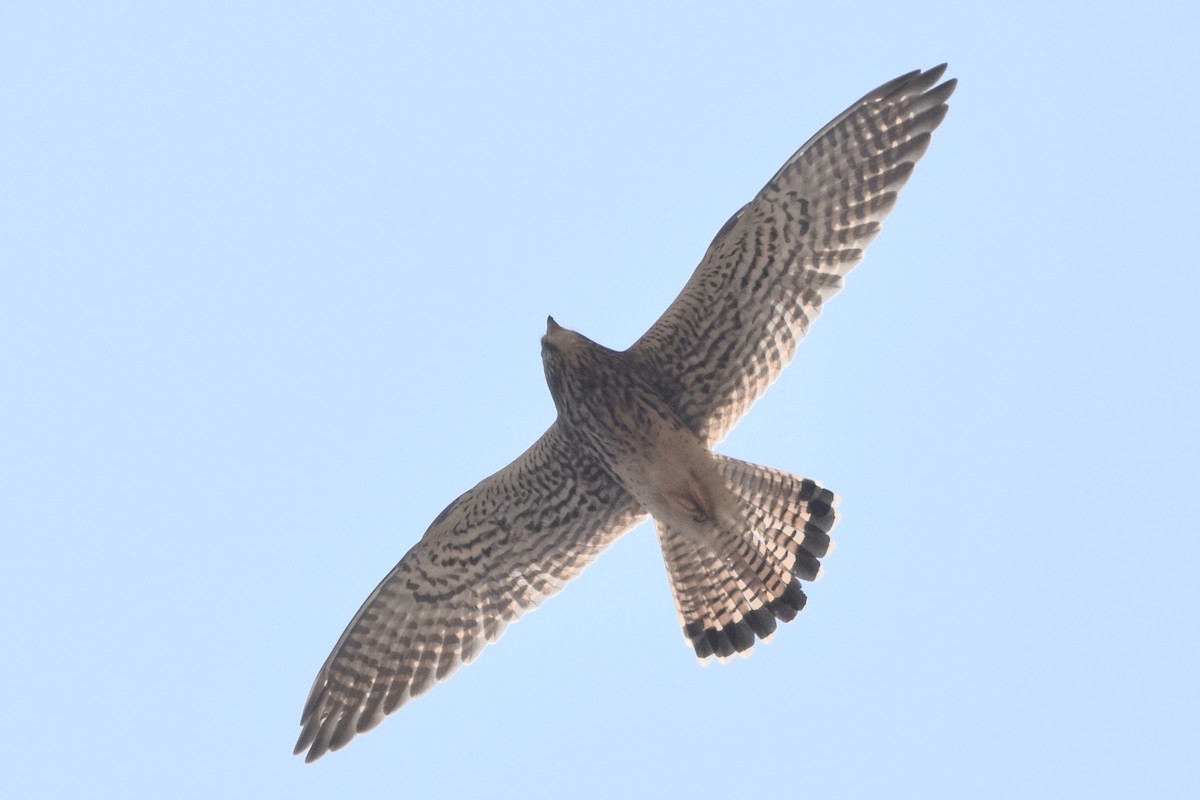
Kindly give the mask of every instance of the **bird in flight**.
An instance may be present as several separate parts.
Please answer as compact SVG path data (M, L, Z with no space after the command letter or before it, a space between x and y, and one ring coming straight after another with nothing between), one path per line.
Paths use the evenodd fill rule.
M940 82L946 66L904 74L869 93L821 129L791 157L759 193L721 228L678 298L628 350L613 351L549 320L541 345L545 375L558 415L553 425L516 460L454 500L367 598L319 671L303 711L296 751L311 761L342 746L474 658L514 620L563 587L628 529L653 516L684 637L702 662L744 654L804 608L806 597L799 582L817 579L830 546L837 498L813 481L711 452L792 359L796 345L875 236L945 115L956 80Z

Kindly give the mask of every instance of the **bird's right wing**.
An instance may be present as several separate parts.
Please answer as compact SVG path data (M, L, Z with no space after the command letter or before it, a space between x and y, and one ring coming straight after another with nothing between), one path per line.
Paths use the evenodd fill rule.
M309 751L305 761L312 761L378 724L383 717L472 659L484 645L497 640L507 624L560 589L618 537L646 516L642 507L595 462L579 450L555 424L518 459L455 500L372 593L350 623L317 676L301 717L302 731L294 752Z
M721 229L682 292L661 317L627 352L649 366L660 382L659 389L681 418L709 444L719 442L780 373L823 306L842 286L843 276L861 259L945 114L955 80L938 83L946 66L906 74L869 93L819 131L790 158L766 186Z

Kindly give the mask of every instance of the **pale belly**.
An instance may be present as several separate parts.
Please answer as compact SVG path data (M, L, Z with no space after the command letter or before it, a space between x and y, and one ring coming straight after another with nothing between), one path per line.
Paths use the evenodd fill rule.
M650 514L669 527L705 538L721 524L729 524L736 515L736 503L718 474L713 454L695 433L685 425L653 385L624 354L605 349L576 334L552 324L543 340L543 357L546 364L547 381L559 412L560 422L575 435L586 450L613 475Z
M712 453L691 430L682 425L674 415L655 414L641 417L652 421L625 439L629 447L606 447L603 460L610 471L652 516L675 530L691 532L704 540L720 526L721 521L730 519L733 501L717 471Z

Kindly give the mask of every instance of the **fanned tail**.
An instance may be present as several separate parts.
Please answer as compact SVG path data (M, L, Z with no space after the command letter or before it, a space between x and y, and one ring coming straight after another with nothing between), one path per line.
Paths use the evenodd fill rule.
M790 622L807 602L799 581L813 581L821 575L820 560L832 550L831 530L836 520L836 496L810 479L716 455L718 472L738 503L738 528L722 531L721 552L683 532L675 531L657 519L656 524L669 578L684 634L703 663L715 656L723 662L736 653L747 654L757 639L770 640L778 621Z

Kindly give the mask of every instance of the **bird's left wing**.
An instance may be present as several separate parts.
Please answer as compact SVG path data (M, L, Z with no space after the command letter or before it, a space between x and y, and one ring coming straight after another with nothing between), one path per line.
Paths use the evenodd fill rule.
M577 449L556 423L518 459L456 499L370 595L346 629L315 680L302 715L302 731L294 752L309 751L305 761L312 761L378 724L383 717L472 659L484 645L497 640L507 624L560 589L618 537L646 516L642 507L597 464Z
M683 420L709 444L719 442L779 374L827 300L841 288L843 276L861 259L947 111L946 101L955 88L955 80L937 83L945 69L945 64L927 71L908 73L872 91L827 125L796 152L767 185L721 229L683 291L662 316L628 351L635 359L647 363L660 383L659 389Z

